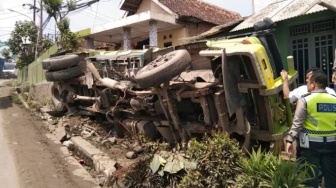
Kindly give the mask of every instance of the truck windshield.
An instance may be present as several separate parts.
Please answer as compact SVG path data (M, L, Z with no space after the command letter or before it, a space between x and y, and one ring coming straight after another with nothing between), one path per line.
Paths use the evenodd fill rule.
M15 64L13 64L5 63L4 66L4 70L10 70L15 69Z

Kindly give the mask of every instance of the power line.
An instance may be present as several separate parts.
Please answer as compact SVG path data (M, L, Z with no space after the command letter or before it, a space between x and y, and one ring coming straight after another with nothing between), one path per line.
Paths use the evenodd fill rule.
M4 9L0 9L0 11L7 11L9 9L13 9L17 7L23 7L19 5L17 6Z
M44 30L47 30L55 32L55 30L54 29L44 28Z
M95 19L97 19L101 21L110 21L110 19L104 18L97 15L97 16L92 14L88 12L82 12L83 14Z
M78 14L79 13L81 13L81 15L87 16L94 19L95 18L97 19L95 20L98 20L104 23L107 23L111 21L111 19L109 19L103 18L99 16L96 17L94 17L96 16L88 12L85 12L87 9L83 10L80 10L73 12L70 13L69 16L74 16Z
M0 20L2 20L9 19L22 16L23 15L18 15L9 17L1 18ZM29 13L24 13L27 14Z
M99 1L97 4L96 13L93 24L93 28L94 27L97 16L98 10Z
M98 16L99 15L103 17L103 16L109 19L112 19L113 21L113 18L105 15L106 14L102 14L98 12ZM94 13L96 13L90 9L85 9Z
M8 10L7 11L3 11L3 13L0 13L0 15L5 15L14 13ZM22 9L24 8L21 9L15 10L19 12L26 10L27 9Z
M8 33L0 35L1 36L10 35L12 33Z

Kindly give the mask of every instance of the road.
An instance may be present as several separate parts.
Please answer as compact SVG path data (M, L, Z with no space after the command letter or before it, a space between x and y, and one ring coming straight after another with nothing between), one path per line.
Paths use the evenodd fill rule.
M60 143L53 141L47 137L47 130L44 128L43 123L39 118L33 115L28 111L11 102L10 93L11 88L5 86L1 86L7 80L0 80L0 169L0 187L9 188L59 188L74 188L78 187L85 188L97 187L97 185L84 169L73 159Z

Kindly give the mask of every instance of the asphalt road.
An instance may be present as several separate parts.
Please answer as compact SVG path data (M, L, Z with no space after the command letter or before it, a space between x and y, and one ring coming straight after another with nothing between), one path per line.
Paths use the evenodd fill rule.
M11 102L10 92L11 88L5 86L1 86L7 80L0 80L0 169L0 187L9 188L25 187L32 188L74 188L78 187L85 188L97 187L97 185L88 173L71 157L67 151L59 142L53 141L47 137L47 131L39 118L33 115L28 111Z

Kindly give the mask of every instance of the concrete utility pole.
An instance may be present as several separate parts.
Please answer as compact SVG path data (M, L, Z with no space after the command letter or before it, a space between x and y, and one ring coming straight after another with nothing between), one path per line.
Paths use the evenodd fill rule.
M33 13L33 17L34 25L36 25L36 0L34 0L34 4Z
M43 33L43 2L44 1L40 0L40 39L42 39Z
M255 5L254 0L252 0L252 14L256 13L255 12Z

